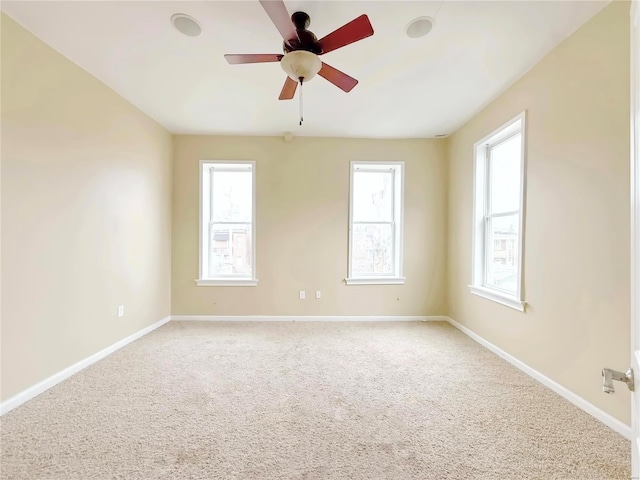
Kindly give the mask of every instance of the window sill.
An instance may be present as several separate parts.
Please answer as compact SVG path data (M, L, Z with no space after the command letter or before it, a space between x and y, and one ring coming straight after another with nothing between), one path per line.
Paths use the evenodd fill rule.
M197 286L257 286L258 280L256 279L196 279L195 281Z
M469 285L470 292L476 295L493 301L520 311L524 312L526 303L525 301L520 300L513 296L484 287L472 285Z
M405 277L373 277L369 278L345 278L346 285L403 285L405 282Z

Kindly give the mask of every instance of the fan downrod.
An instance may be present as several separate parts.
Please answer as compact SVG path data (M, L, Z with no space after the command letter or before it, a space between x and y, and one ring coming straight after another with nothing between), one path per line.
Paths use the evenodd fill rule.
M286 53L299 50L305 50L318 55L322 53L322 49L315 34L308 30L310 23L310 17L306 12L298 11L291 14L291 20L296 29L297 37L289 40L289 42L283 42L283 51Z
M301 11L297 11L291 15L291 20L297 30L307 30L310 25L310 16L306 13Z

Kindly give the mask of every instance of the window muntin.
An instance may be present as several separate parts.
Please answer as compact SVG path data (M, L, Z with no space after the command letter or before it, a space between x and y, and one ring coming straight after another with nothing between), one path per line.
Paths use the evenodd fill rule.
M401 274L403 162L373 163L351 162L351 198L349 272L347 281L359 279L365 279L375 283L375 279L401 279Z
M227 282L255 280L255 162L224 162L202 161L201 166L201 236L200 259L200 282L220 280Z

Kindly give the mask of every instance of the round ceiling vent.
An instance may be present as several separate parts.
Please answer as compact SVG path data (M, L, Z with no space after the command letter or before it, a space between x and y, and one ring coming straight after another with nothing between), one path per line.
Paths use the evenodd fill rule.
M201 28L195 19L185 14L178 13L171 16L171 21L175 28L179 31L185 35L194 37L201 35Z
M409 38L419 38L423 37L429 33L432 29L434 25L434 21L431 17L423 16L424 17L419 17L413 20L407 25L406 29L406 33Z

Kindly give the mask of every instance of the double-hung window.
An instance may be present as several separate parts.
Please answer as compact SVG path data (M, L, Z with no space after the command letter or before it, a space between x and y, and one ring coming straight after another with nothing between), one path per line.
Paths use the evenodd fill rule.
M475 144L473 257L473 276L470 292L520 310L524 312L524 305L522 288L523 230L524 220L523 216L525 159L525 116L523 112L496 131Z
M402 276L403 191L404 166L403 162L351 162L350 216L349 233L349 259L347 284L401 284L405 282Z
M255 286L257 282L255 271L255 163L243 161L226 162L208 161L200 161L200 255L199 278L196 282L199 286Z

